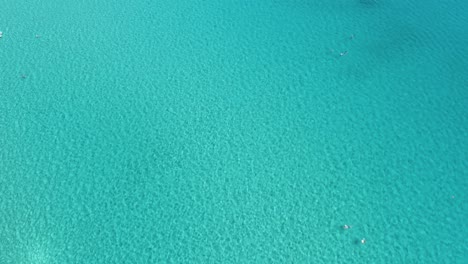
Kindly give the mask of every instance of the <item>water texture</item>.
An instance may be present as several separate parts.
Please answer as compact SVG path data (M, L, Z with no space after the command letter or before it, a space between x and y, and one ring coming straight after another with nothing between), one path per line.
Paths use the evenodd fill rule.
M362 0L242 0L236 1L172 0L108 1L86 0L0 0L0 167L0 263L468 263L468 202L468 1Z

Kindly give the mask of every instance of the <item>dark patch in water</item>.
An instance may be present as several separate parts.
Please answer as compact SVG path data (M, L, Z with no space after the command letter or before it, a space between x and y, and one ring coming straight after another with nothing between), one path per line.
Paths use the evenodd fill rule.
M360 5L366 7L373 7L377 6L378 2L377 0L358 0Z

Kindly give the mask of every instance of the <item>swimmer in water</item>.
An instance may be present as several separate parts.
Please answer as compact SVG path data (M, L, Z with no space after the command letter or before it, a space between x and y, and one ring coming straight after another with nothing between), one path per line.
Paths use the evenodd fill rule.
M364 238L361 239L361 244L365 244L366 243L366 239Z
M340 55L340 56L344 56L347 55L348 51L343 51L345 52L341 52Z
M348 225L344 225L343 228L343 229L347 230L345 229L349 229L352 227Z

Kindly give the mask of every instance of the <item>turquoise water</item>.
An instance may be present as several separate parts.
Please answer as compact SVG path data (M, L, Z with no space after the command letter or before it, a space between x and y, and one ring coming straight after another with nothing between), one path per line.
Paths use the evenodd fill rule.
M468 263L468 203L468 1L362 0L260 0L254 1L152 0L128 1L66 0L32 1L0 0L0 72L0 263ZM353 228L343 230L345 223Z

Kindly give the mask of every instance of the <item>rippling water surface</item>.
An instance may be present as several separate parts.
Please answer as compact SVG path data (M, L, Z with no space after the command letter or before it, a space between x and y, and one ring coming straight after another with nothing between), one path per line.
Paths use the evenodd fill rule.
M0 0L0 157L0 263L467 263L468 233L466 228L468 181L468 1L457 0L438 1L392 0L307 0L210 1L194 0L124 1L70 0L28 1Z

